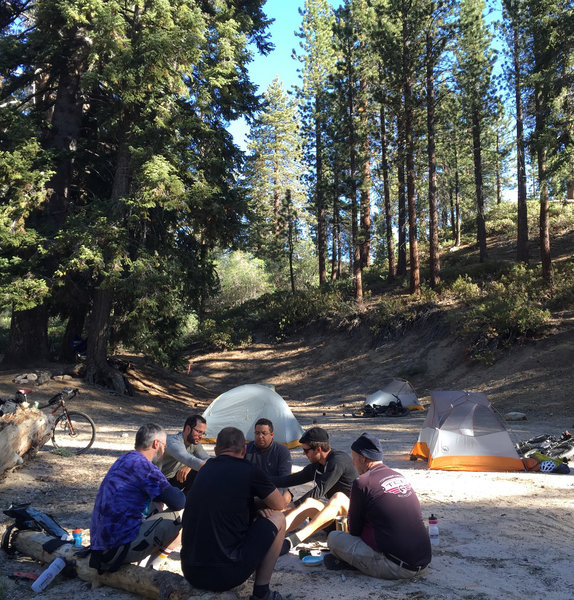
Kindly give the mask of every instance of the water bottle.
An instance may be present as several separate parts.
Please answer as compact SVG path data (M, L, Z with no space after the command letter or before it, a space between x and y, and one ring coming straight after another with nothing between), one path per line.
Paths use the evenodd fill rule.
M60 572L64 568L66 564L64 559L58 556L50 565L34 582L31 587L34 592L40 592L44 590L49 584Z
M82 547L82 530L80 529L74 529L72 533L73 533L74 542L74 546L78 547Z
M428 522L429 524L428 529L429 533L430 541L432 545L439 545L439 531L438 527L437 518L432 513Z

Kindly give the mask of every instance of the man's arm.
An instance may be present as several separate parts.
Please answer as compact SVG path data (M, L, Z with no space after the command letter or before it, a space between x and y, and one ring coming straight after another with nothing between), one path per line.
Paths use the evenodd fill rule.
M176 488L168 484L164 489L154 500L154 502L160 502L166 504L169 510L179 511L185 507L186 497L183 491Z
M336 459L327 460L324 473L315 478L315 486L308 492L296 501L294 503L296 507L309 498L319 499L326 496L333 487L340 479L344 471L343 465Z
M352 484L348 516L348 531L351 535L360 536L362 532L364 523L364 516L365 512L363 508L363 496L359 489L357 481L356 479Z
M280 490L274 489L267 497L263 498L263 502L269 509L280 511L286 509L286 504L285 500L283 496L279 491Z
M292 474L279 477L277 476L270 477L271 481L278 487L282 488L300 485L313 481L316 469L316 465L313 463L305 466L302 470Z
M168 436L165 450L166 454L172 457L180 463L189 467L194 470L198 471L209 457L202 447L201 450L205 456L203 459L194 454L190 453L186 447L181 434L176 436Z

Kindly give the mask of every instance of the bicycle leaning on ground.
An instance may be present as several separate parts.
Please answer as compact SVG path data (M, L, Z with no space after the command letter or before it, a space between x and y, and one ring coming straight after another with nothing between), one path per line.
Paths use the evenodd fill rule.
M48 400L47 404L36 406L41 410L49 408L50 414L56 418L52 432L52 443L54 448L68 451L75 454L80 454L88 450L94 442L96 434L96 426L91 417L80 411L69 410L65 401L70 400L80 393L78 388L65 388ZM34 390L20 389L16 392L17 402L29 402L28 395Z

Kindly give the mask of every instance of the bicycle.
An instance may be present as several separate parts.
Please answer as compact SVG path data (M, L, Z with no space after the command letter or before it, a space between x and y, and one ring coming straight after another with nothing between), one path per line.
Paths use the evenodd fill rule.
M80 411L71 411L67 409L66 400L70 400L80 393L78 388L65 388L48 400L47 404L39 406L37 402L35 407L41 410L50 408L50 415L55 416L59 411L63 412L56 419L53 427L51 440L55 449L66 450L77 455L84 453L92 446L96 435L96 426L91 417ZM19 389L16 394L16 399L19 403L28 401L28 395L34 390L24 389Z

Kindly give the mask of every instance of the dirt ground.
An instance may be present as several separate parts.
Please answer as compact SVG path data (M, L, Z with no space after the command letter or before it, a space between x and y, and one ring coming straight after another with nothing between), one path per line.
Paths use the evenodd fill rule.
M563 315L544 339L516 347L490 368L465 362L462 344L435 327L417 330L400 339L378 344L361 329L335 333L314 333L275 346L259 344L236 351L192 356L188 373L177 374L147 365L135 357L127 374L138 391L137 397L122 397L73 381L83 392L73 406L91 415L98 426L94 447L80 458L56 455L48 442L33 460L0 479L0 509L22 501L54 516L64 527L88 529L91 510L99 484L113 460L133 447L134 433L143 422L158 421L171 432L179 430L187 414L204 410L218 394L243 383L273 383L305 429L315 422L329 430L334 448L350 451L350 443L365 430L377 434L385 450L385 462L406 475L417 491L425 520L433 513L438 517L440 539L427 577L406 582L380 581L352 572L331 572L322 567L304 567L295 552L280 558L271 584L288 600L331 600L335 594L350 598L485 600L490 598L564 600L574 597L574 571L572 561L574 475L531 473L480 473L429 471L424 463L408 459L427 411L414 411L407 417L359 419L348 416L390 377L401 376L411 380L424 406L428 404L431 389L460 389L486 392L498 412L523 411L527 419L507 423L514 442L542 433L559 433L574 426L572 391L574 379L573 315ZM135 595L105 587L91 589L79 579L65 580L60 577L41 594L47 600L79 598L89 600L135 600ZM41 565L24 557L10 558L0 552L0 598L19 600L33 597L29 581L13 581L6 576L21 570L42 571ZM20 372L0 372L0 397L11 396L17 386L11 380ZM67 384L50 380L34 393L39 400L46 399ZM304 466L306 459L298 449L291 451L296 465ZM237 591L240 598L247 598L252 587L248 583ZM167 568L180 572L178 561L170 561ZM11 520L0 512L0 524Z

